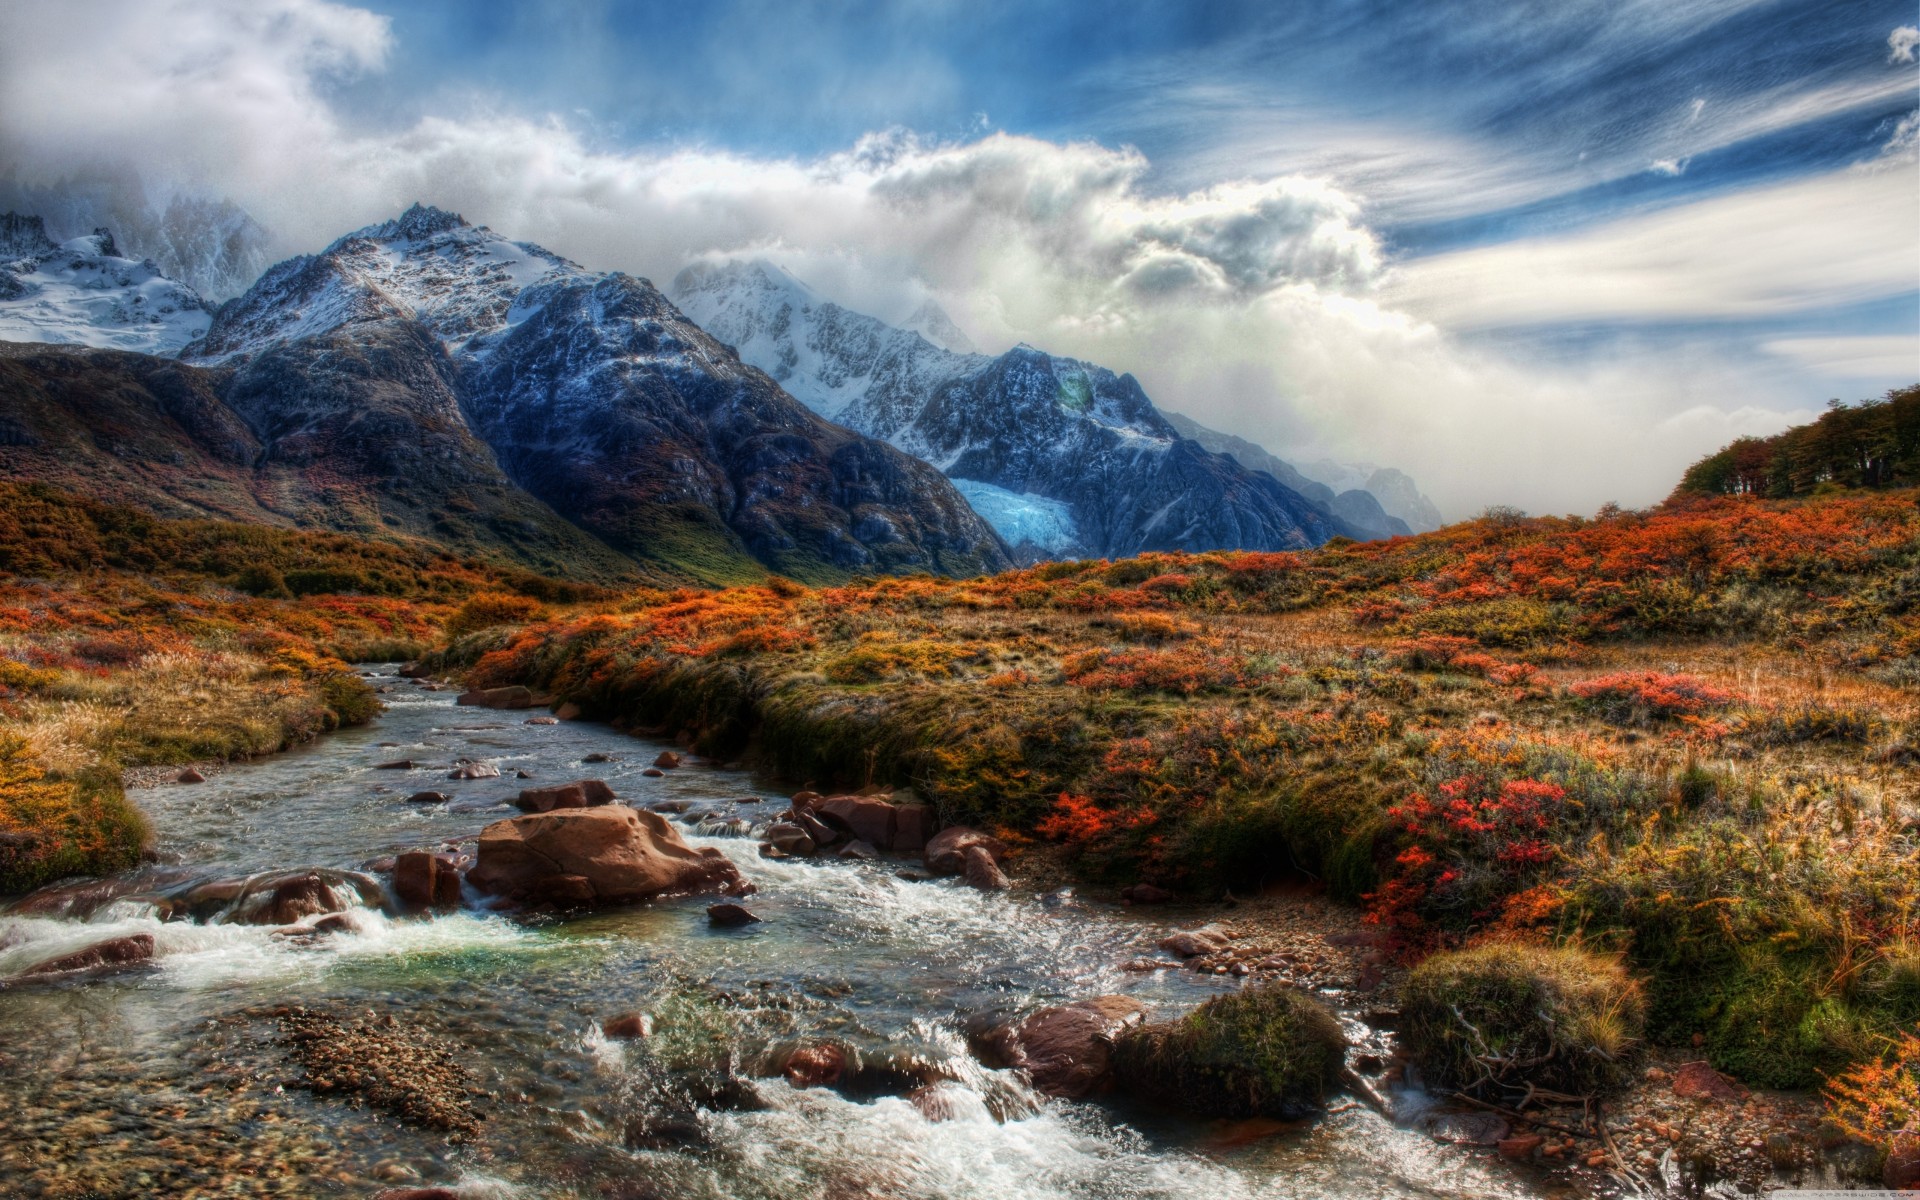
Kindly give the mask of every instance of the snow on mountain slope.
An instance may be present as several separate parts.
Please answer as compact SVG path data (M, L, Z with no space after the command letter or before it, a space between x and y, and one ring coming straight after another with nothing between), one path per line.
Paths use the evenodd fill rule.
M95 168L55 182L35 183L0 175L0 208L40 215L54 241L64 241L102 227L112 229L123 256L154 260L166 276L185 284L212 303L243 293L271 263L269 233L233 201L149 186L138 174L125 170Z
M346 234L318 255L295 258L273 267L242 297L224 311L208 337L182 355L198 361L221 362L295 338L316 336L351 324L398 319L418 320L456 352L476 336L496 332L527 317L529 310L514 304L534 283L586 275L580 267L535 245L510 241L486 228L468 225L460 216L416 204L399 218Z
M213 315L194 290L167 277L153 262L123 258L106 229L62 243L51 241L39 216L0 215L0 340L83 345L168 355L206 332Z
M766 261L738 261L689 267L674 281L674 299L693 320L767 372L814 410L934 464L956 481L1005 540L1048 555L1129 555L1152 549L1298 548L1347 530L1339 520L1269 476L1256 474L1180 436L1129 375L1022 346L997 357L946 349L915 330L898 328L821 298L788 273ZM923 308L913 319L946 339L946 314Z

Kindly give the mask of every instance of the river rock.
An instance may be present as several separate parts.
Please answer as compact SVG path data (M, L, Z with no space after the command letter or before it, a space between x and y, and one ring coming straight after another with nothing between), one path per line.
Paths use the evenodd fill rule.
M656 768L665 769L674 769L682 765L682 758L678 753L671 751L662 751L651 764Z
M205 775L190 766L181 770L175 777L176 783L189 784L202 783L206 781Z
M524 686L515 685L506 687L471 690L460 695L456 701L457 705L483 707L493 709L524 709L548 704L552 698L539 696Z
M524 724L545 726L552 725L557 725L559 722L558 718L553 716L536 716L525 719Z
M983 845L969 845L963 854L963 877L968 886L985 891L1005 890L1011 883L1001 870L990 852Z
M848 1061L845 1049L835 1043L816 1043L798 1048L788 1058L781 1071L792 1086L798 1088L828 1086L838 1083L847 1069Z
M1184 959L1221 952L1229 947L1230 941L1222 927L1210 924L1199 929L1177 932L1163 939L1158 943L1158 947Z
M437 791L428 790L414 793L408 797L408 803L429 804L444 804L449 802L451 798L447 794Z
M489 763L466 762L458 765L449 772L448 778L459 780L470 780L499 777L501 773L498 767Z
M603 1022L601 1027L603 1035L609 1038L619 1040L639 1040L650 1036L652 1031L652 1020L644 1013L635 1011L615 1016Z
M1673 1071L1672 1093L1683 1098L1722 1102L1739 1102L1748 1096L1747 1090L1718 1073L1705 1060L1682 1064Z
M244 893L225 918L227 923L262 925L291 925L306 917L344 911L350 903L342 893L351 890L337 873L312 870L293 874L258 877L248 880Z
M417 850L400 854L396 859L392 880L394 894L403 906L411 908L451 907L461 903L460 874L461 861L453 855L429 851Z
M924 848L933 834L935 819L932 807L921 804L895 804L886 798L870 796L843 795L821 799L809 805L812 816L880 849L899 851L918 851ZM796 813L802 812L796 797Z
M786 855L805 856L813 854L816 848L814 840L802 827L789 822L777 822L767 828L764 843Z
M107 940L38 964L21 973L23 977L41 976L107 967L127 966L151 960L155 952L155 938L150 934L141 933Z
M966 826L952 826L937 833L927 842L924 851L924 861L929 870L942 875L959 875L965 870L964 851L971 846L981 846L997 861L1005 856L1006 846L997 839Z
M1174 899L1174 894L1170 891L1152 884L1143 882L1121 889L1120 896L1123 902L1134 904L1154 904L1167 903Z
M571 701L560 703L554 710L554 715L558 721L572 721L580 719L582 715L582 709L578 704Z
M707 914L710 924L719 927L739 927L763 921L743 906L732 903L720 903L707 907Z
M846 840L848 835L840 829L830 825L808 812L795 812L790 815L790 823L797 825L808 834L817 848L824 848Z
M618 805L563 810L502 820L487 826L480 835L477 863L467 881L482 892L518 901L606 904L640 901L664 894L712 891L743 896L752 890L733 864L717 850L694 851L664 817Z
M465 1200L461 1193L451 1188L436 1186L391 1188L375 1193L373 1200Z
M379 770L413 770L416 765L412 760L402 759L375 764L372 769Z
M570 783L551 787L522 789L514 804L523 811L539 813L556 809L596 807L614 802L613 790L602 780L580 780Z
M653 767L649 767L642 770L641 774L645 777L654 778L659 778L664 776L664 771Z
M1145 1007L1129 997L1108 995L1042 1009L1018 1022L998 1027L985 1035L986 1048L1011 1067L1025 1071L1036 1090L1050 1096L1079 1100L1108 1090L1112 1087L1111 1053L1113 1042L1123 1032L1145 1021Z
M1439 1113L1424 1122L1423 1127L1429 1136L1440 1142L1463 1145L1496 1146L1508 1139L1512 1131L1509 1122L1497 1114L1481 1111Z
M837 857L861 860L869 860L877 858L877 852L874 847L863 841L856 840L839 848L836 852Z

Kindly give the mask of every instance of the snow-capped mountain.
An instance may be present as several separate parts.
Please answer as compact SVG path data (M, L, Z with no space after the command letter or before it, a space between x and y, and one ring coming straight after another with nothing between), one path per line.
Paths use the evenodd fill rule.
M42 218L8 212L0 216L0 340L84 345L162 354L175 352L210 328L212 311L194 290L168 277L153 261L123 258L108 229L58 244L48 236Z
M1125 556L1156 549L1300 548L1350 530L1342 521L1269 475L1253 472L1183 436L1158 411L1131 376L1023 346L996 357L947 349L917 330L899 328L825 300L774 264L756 260L691 266L676 279L672 294L684 312L818 412L933 464L953 479L976 508L1024 557ZM944 335L952 321L921 321Z
M1007 549L940 474L902 453L823 420L689 321L648 282L618 273L594 273L531 244L514 242L450 213L416 205L399 218L345 235L321 253L280 263L220 312L208 334L182 353L186 362L237 367L243 381L265 370L272 376L248 417L258 427L279 422L289 406L300 413L297 428L323 427L326 445L346 447L348 426L381 395L350 386L319 389L309 376L351 348L376 346L357 371L431 392L435 375L447 381L444 400L379 407L396 425L379 436L406 438L408 421L427 429L456 422L487 447L513 483L624 555L713 579L753 577L767 569L816 578L824 572L923 570L962 574L1007 566Z
M96 172L47 184L29 184L13 178L0 178L0 208L40 215L54 241L69 240L103 227L113 230L121 252L132 259L152 259L166 276L183 283L213 303L243 293L272 261L269 233L231 200L174 192L154 193L132 172Z

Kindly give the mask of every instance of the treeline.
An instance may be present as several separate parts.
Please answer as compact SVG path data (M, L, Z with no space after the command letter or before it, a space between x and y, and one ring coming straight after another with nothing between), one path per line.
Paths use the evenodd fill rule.
M1866 489L1920 486L1920 384L1850 406L1834 401L1820 419L1767 438L1742 438L1691 466L1682 478L1678 494L1747 495L1781 498L1805 495L1822 488Z

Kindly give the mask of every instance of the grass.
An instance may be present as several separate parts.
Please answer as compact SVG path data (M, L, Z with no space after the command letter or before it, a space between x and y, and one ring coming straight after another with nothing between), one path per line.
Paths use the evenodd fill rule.
M1645 1026L1645 999L1621 961L1567 946L1555 948L1506 942L1435 954L1418 965L1407 978L1402 1001L1402 1029L1407 1044L1431 1084L1496 1099L1537 1087L1566 1094L1587 1095L1619 1087L1630 1080Z
M1124 1090L1190 1114L1218 1117L1296 1118L1321 1108L1342 1067L1346 1041L1337 1019L1310 995L1288 987L1269 985L1215 997L1175 1022L1132 1029L1115 1042L1113 1060L1117 1080Z

